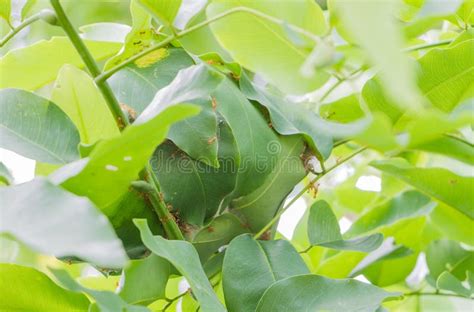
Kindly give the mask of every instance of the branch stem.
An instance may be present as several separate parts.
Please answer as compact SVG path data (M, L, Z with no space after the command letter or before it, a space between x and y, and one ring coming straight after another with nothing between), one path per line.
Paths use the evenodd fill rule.
M101 72L96 62L77 32L74 28L59 2L59 0L51 0L51 3L56 14L60 25L63 29L77 51L93 78L100 76ZM107 82L104 81L96 82L97 86L104 97L109 108L113 115L120 130L123 130L129 123L127 118L121 108L120 105Z
M35 22L41 19L41 12L39 12L26 19L20 24L16 27L12 28L10 32L0 41L0 47L2 47L18 33L26 27Z
M147 167L142 170L142 175L145 181L150 182L151 190L148 192L150 201L169 239L184 240L184 237L170 212L169 212L161 195L158 181L154 173L150 168ZM58 0L50 0L56 14L60 25L66 33L92 76L95 77L99 76L101 72L93 57L82 40L77 32L72 25ZM96 81L97 86L104 97L108 106L114 117L117 123L118 128L122 130L129 125L128 118L126 117L110 87L106 81Z
M274 217L274 218L267 223L258 233L254 235L254 239L257 239L270 229L280 218L284 212L296 202L296 200L300 198L313 185L323 177L344 163L351 159L365 150L366 150L366 147L362 147L343 159L339 161L334 165L328 168L323 172L310 181L296 196L291 199L289 203L284 206Z
M474 299L474 298L471 298L456 294L452 294L436 292L424 292L414 291L416 292L407 293L402 296L440 296L457 297L469 300L470 299Z
M412 52L414 51L426 49L439 46L447 45L453 42L453 39L448 39L446 40L442 40L437 42L429 43L422 44L413 46L402 50L404 52Z
M129 58L128 59L96 77L96 82L101 82L106 80L119 70L131 63L152 52L169 44L173 41L202 28L223 18L236 13L247 13L267 20L271 22L282 26L285 25L290 29L315 41L319 41L319 38L310 32L296 26L288 24L282 20L263 13L257 10L245 7L237 7L219 14L205 21L199 23L168 37L156 45L142 51Z

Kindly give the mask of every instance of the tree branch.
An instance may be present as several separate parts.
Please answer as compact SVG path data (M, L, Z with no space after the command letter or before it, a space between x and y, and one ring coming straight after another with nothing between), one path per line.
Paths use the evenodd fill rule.
M134 55L128 59L105 72L96 78L96 82L105 81L115 73L127 65L152 52L167 45L173 41L202 28L223 18L236 13L248 13L267 20L271 22L282 26L285 25L290 29L317 42L319 38L310 32L296 26L288 24L282 20L263 13L257 10L245 7L237 7L217 15L210 19L197 24L189 28L168 37L156 45L144 50L139 53Z
M60 25L64 30L83 61L91 75L95 78L101 74L101 72L93 57L80 37L78 33L74 28L59 2L59 0L50 0L56 14ZM120 130L122 130L129 124L128 119L125 115L120 106L109 85L104 81L100 82L96 82L97 86L106 100L108 106L113 115Z
M152 189L148 191L150 201L164 228L169 239L185 240L171 213L167 210L166 205L160 195L160 191L159 184L152 170L146 167L142 171L141 175L145 181L150 181L149 187ZM51 0L51 3L56 13L60 25L64 30L84 62L87 68L93 77L99 76L101 72L93 57L72 25L65 13L58 0ZM96 83L116 121L120 130L123 130L129 123L109 85L106 81L100 81Z

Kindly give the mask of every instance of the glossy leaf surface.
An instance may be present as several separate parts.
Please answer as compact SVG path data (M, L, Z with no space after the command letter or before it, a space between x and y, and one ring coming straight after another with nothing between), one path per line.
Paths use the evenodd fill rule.
M1 126L0 135L0 146L16 152L22 155L39 161L56 164L66 163L75 160L79 158L79 153L77 149L79 142L79 133L67 115L63 113L59 107L54 103L27 91L15 89L5 89L0 91L0 122Z
M101 214L88 199L71 194L43 179L38 179L30 182L7 188L0 188L0 192L3 204L1 209L2 219L0 226L0 232L11 234L17 239L33 249L42 253L59 257L74 256L103 267L116 268L123 267L127 259L121 242L116 236L106 217Z

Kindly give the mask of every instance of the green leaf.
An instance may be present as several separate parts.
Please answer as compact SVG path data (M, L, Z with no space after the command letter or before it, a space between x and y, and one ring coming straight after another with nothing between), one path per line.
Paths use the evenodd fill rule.
M0 291L2 294L2 299L0 303L0 310L5 311L34 311L43 312L58 311L87 311L90 303L86 296L68 291L58 286L44 274L32 268L11 264L2 263L0 266Z
M121 243L117 238L112 228L105 217L99 212L89 200L71 194L43 179L37 179L30 182L6 188L0 188L0 193L4 204L1 209L3 221L0 225L0 232L10 234L33 249L46 254L51 254L57 257L70 256L75 256L100 266L112 268L118 268L123 267L127 258Z
M453 275L460 280L466 280L466 270L474 271L474 252L462 248L458 242L443 239L431 242L426 251L426 261L431 276L436 280L440 277L444 271L448 270Z
M223 200L233 191L236 181L237 153L235 141L227 124L221 123L219 129L219 138L215 141L219 147L219 168L211 167L200 161L191 158L180 150L171 142L163 144L155 151L152 163L152 167L160 183L162 192L165 200L184 222L199 226L202 226L205 221L213 217L222 205Z
M0 0L0 17L1 17L6 20L9 25L10 25L11 21L11 0Z
M192 59L183 49L175 48L168 48L166 52L162 52L163 57L146 66L141 63L136 61L126 66L111 77L108 81L112 89L120 102L132 108L138 114L142 113L145 108L150 104L158 90L159 90L171 83L180 70L192 66L194 63Z
M341 240L343 239L340 230L339 224L337 219L327 202L323 200L315 202L311 207L308 222L308 234L310 241L311 245L317 245L331 242Z
M164 25L171 27L181 5L182 0L138 0L138 2L158 19L158 21Z
M191 244L185 241L179 241L167 240L159 236L153 236L147 225L146 221L142 219L133 220L139 229L144 243L154 254L167 260L184 276L190 285L194 295L200 303L203 311L226 311L217 298L201 266L197 252Z
M147 304L157 300L165 298L165 291L167 282L171 272L171 267L168 261L153 254L144 259L134 260L130 261L129 265L123 270L124 284L118 294L127 302L133 304Z
M445 235L445 237L450 239L459 241L470 245L474 245L474 237L472 234L472 230L474 226L474 220L462 213L458 210L442 203L439 203L437 207L433 211L430 215L430 221L435 227L438 230Z
M66 163L79 158L77 147L79 143L79 135L74 125L68 117L53 102L26 91L14 89L5 89L0 91L0 125L2 126L0 130L0 146L18 153L24 156L43 162L57 164Z
M414 167L404 160L395 158L397 159L377 161L371 163L372 166L397 178L415 187L424 193L446 204L451 206L468 217L474 220L474 211L471 204L474 200L474 194L472 190L474 187L474 178L470 177L459 176L449 170L442 168L420 168Z
M137 179L140 171L144 168L157 145L163 141L170 126L175 122L194 115L198 113L198 108L193 105L177 105L167 109L147 122L139 125L134 124L128 127L117 137L99 142L92 152L88 161L79 173L62 182L63 187L76 194L88 197L101 209L113 204L126 192L133 180Z
M145 307L137 306L133 306L128 304L124 301L116 294L109 291L105 291L95 290L84 287L74 280L66 271L55 269L50 269L55 278L56 278L63 287L71 291L79 293L85 293L89 296L95 300L95 304L100 308L96 309L90 306L89 311L112 312L120 311L129 312L146 312L150 310Z
M343 123L347 123L352 122L365 117L365 113L363 111L360 106L358 94L353 94L337 100L320 106L319 111L320 115L324 118L331 121Z
M258 304L256 312L303 311L309 307L314 310L319 311L376 311L384 299L398 296L400 294L387 292L377 287L351 279L335 280L316 275L300 275L281 280L275 283L267 289Z
M471 165L474 165L474 145L468 142L458 138L449 136L445 136L438 139L420 145L416 147L416 149L446 156L456 159Z
M51 100L59 106L68 116L73 122L79 131L82 144L95 144L98 140L107 139L119 135L119 131L115 121L102 95L96 86L92 78L84 72L71 65L64 65L60 71L51 96Z
M348 230L347 235L356 235L376 230L381 227L385 227L394 224L403 220L417 217L427 215L431 212L436 205L430 198L417 191L407 191L380 205L376 206L360 216L352 225L350 229Z
M310 53L307 49L295 46L282 25L272 22L267 19L245 12L239 12L227 16L211 24L211 28L218 41L229 53L233 59L248 69L260 74L268 81L276 85L284 91L290 93L304 93L312 91L322 85L329 77L325 71L318 71L314 76L307 78L300 73L300 69ZM277 2L269 0L257 1L215 0L207 8L208 19L236 7L246 7L268 15L300 28L316 36L324 35L328 30L322 10L314 1L308 0L281 1ZM305 38L308 42L312 40Z
M300 157L304 150L304 143L300 136L281 136L278 141L274 142L278 159L273 170L267 177L264 183L258 188L248 195L233 200L230 204L231 211L239 216L244 217L247 225L252 231L256 232L263 228L274 216L284 203L285 199L299 181L303 179L306 174L306 171L303 162Z
M35 90L53 81L56 77L61 67L66 63L83 68L83 62L67 37L54 37L47 41L39 41L24 48L11 50L0 59L0 85L0 89L7 88L17 88L29 90ZM95 59L98 61L104 60L113 55L121 48L121 44L113 42L102 42L85 40L85 44Z
M263 184L267 177L272 171L276 164L277 156L274 149L278 144L278 137L270 128L261 114L235 85L230 79L224 79L218 87L211 94L214 98L217 112L222 115L225 120L230 127L234 136L239 154L239 165L236 188L232 194L233 199L250 193Z
M443 290L447 290L466 297L469 298L471 295L471 290L468 289L463 286L462 282L453 275L447 271L444 271L438 278L436 282L436 287L439 289Z
M173 81L169 85L158 92L150 104L137 119L136 123L140 123L147 120L169 106L181 103L193 103L200 106L202 109L201 113L195 117L172 126L167 137L171 140L181 149L187 153L192 157L212 166L218 167L219 165L217 158L218 149L217 134L217 123L214 105L209 95L218 85L222 81L223 76L210 70L204 65L196 65L180 71Z
M232 240L225 253L223 268L223 283L226 306L230 312L241 311L255 311L258 301L266 289L276 281L292 276L309 273L308 269L299 255L289 242L283 240L269 241L256 241L250 236L244 234Z
M408 275L412 272L416 264L418 257L418 253L414 253L412 250L402 246L398 246L386 254L383 255L374 259L360 268L356 268L355 272L351 272L351 277L353 277L362 274L373 284L381 287L385 287L391 285L404 281Z
M371 61L379 70L379 77L382 83L384 91L399 107L408 108L406 107L414 108L421 107L422 99L416 86L416 76L412 65L407 57L401 53L403 40L401 30L393 15L396 7L396 0L382 1L348 0L332 0L330 8L331 14L342 23L341 27L365 50Z
M315 271L315 273L328 277L335 278L344 278L349 276L353 270L367 255L364 253L357 251L341 251L335 255L328 258L321 262L319 266Z
M14 179L10 171L5 165L3 162L0 162L0 184L9 185L13 183Z
M474 78L474 63L471 57L472 51L474 47L474 40L467 40L447 49L433 49L424 56L418 60L419 67L418 84L424 96L428 98L435 107L445 112L450 112L464 100L474 97L474 87L472 81ZM393 99L385 97L380 82L380 78L377 77L368 81L363 88L362 93L364 99L372 111L380 111L388 115L393 123L397 122L404 113Z
M21 19L23 20L27 17L31 10L37 2L37 0L26 0L26 2L23 7L21 11Z
M152 19L150 14L143 7L138 4L137 0L130 1L130 10L132 17L132 27L125 39L124 47L120 50L119 54L109 59L104 68L106 70L123 62L132 56L142 51L156 42L157 36L151 24Z
M474 40L469 40L456 45L452 48L442 49L434 49L430 51L423 57L419 59L420 69L419 86L423 93L431 102L436 107L444 111L449 112L453 110L459 103L466 99L474 98L474 60L472 57L474 50Z
M383 235L377 234L356 238L348 240L344 240L340 232L338 221L327 201L322 200L315 202L311 207L308 222L308 235L311 245L316 246L321 246L334 249L368 252L372 251L378 248L383 241Z
M207 225L200 230L194 237L192 242L199 254L202 264L206 260L221 247L228 244L232 239L240 235L249 231L247 227L235 216L229 213L225 213L218 216Z
M257 101L268 109L271 117L272 125L278 133L283 135L302 134L310 146L312 150L316 152L320 158L325 158L329 157L333 146L332 137L329 133L322 131L320 127L323 122L321 118L311 111L300 106L298 109L294 109L297 104L286 100L284 94L277 94L276 90L273 92L265 90L252 83L246 75L243 76L240 82L242 90L246 96L250 99Z

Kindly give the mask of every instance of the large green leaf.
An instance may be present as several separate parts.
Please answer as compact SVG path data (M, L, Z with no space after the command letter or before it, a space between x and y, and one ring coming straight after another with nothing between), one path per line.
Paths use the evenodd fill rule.
M0 193L2 200L0 232L10 234L33 249L42 253L58 257L69 256L75 256L100 266L114 268L123 267L127 258L121 243L117 238L112 228L105 217L100 213L88 199L73 195L43 179L38 179L30 182L6 188L0 188Z
M53 103L46 99L26 91L14 89L5 89L0 91L0 146L7 149L14 151L22 155L39 161L56 164L66 163L79 158L79 153L77 149L79 142L79 133L69 118Z
M474 272L474 252L462 248L458 242L443 239L431 242L426 251L426 258L427 264L430 274L436 281L442 273L447 270L457 278L460 280L465 280L466 276L466 271Z
M108 81L112 89L121 103L130 107L139 115L150 103L153 99L157 91L171 83L180 70L192 66L194 63L192 59L183 49L175 48L169 48L163 53L163 57L146 66L140 65L141 63L134 62L126 66L111 77Z
M228 247L224 258L223 271L223 283L226 306L230 312L239 311L255 311L258 301L266 289L275 282L291 276L309 273L307 268L303 261L299 255L289 242L283 240L269 241L257 241L248 235L241 235L233 240Z
M181 5L181 0L138 0L140 4L144 7L151 13L163 24L167 26L171 26L176 16Z
M153 254L144 259L132 260L123 272L123 285L118 294L127 302L133 304L147 304L159 299L165 298L165 291L169 276L171 273L171 268L170 263L166 260Z
M297 183L305 177L306 171L303 162L300 157L304 150L304 146L303 141L300 136L281 136L275 144L278 159L276 165L263 184L248 195L238 198L231 202L230 207L232 212L245 218L246 223L252 231L257 232L267 224L281 207L285 199Z
M368 252L372 251L378 248L383 241L383 235L379 234L375 234L367 236L355 238L348 240L343 239L337 219L328 203L324 199L316 202L311 206L308 221L308 235L311 245L316 246L321 246L334 249L359 251Z
M450 157L461 161L474 166L474 145L468 142L461 139L455 137L445 136L438 139L420 145L416 147L416 149L428 152L442 155Z
M444 111L450 111L465 99L474 98L474 59L471 57L474 52L474 40L469 40L447 49L434 49L429 52L419 60L420 68L419 86L425 96L431 101L433 105Z
M472 81L474 80L474 62L471 57L474 47L474 40L467 40L449 48L441 49L434 49L418 60L419 65L418 84L424 96L428 98L435 107L443 111L447 112L451 111L464 100L474 97L474 89ZM388 115L394 123L405 113L399 108L394 100L384 96L379 77L377 77L368 81L365 85L362 92L364 99L372 111L381 111Z
M250 193L263 184L267 177L272 171L276 163L277 158L278 138L276 134L272 131L261 114L234 84L231 80L225 79L212 93L215 103L217 112L221 114L230 127L235 139L239 155L239 162L236 188L232 194L234 198L245 195Z
M309 50L295 45L288 35L285 27L263 18L246 12L239 12L228 16L211 24L211 28L219 43L228 51L232 58L245 67L260 74L268 81L273 83L283 90L290 93L305 93L313 90L322 85L328 78L328 74L323 71L319 71L313 76L309 78L304 77L300 72L301 67L310 53ZM280 19L289 24L297 26L314 35L324 35L328 30L322 10L314 1L308 0L278 1L264 0L260 1L238 0L214 0L207 8L207 14L210 19L228 10L238 7L245 7L259 11L272 17Z
M400 107L421 107L421 97L416 86L416 76L414 70L409 60L401 51L403 40L401 30L393 15L397 4L396 0L378 1L352 0L332 0L330 4L331 17L340 23L338 30L342 29L344 34L346 32L359 44L363 47L374 65L379 69L379 77L383 85L383 88L387 95Z
M139 125L132 125L128 127L117 137L99 142L90 155L88 161L79 173L71 177L62 183L63 187L76 194L88 197L101 209L115 203L129 188L130 182L138 178L139 172L144 168L157 145L163 141L171 124L198 113L198 108L193 105L182 105L172 106L147 122Z
M448 205L441 203L440 202L430 215L430 221L434 226L437 230L444 234L444 237L462 242L470 245L474 245L474 237L472 234L472 230L474 227L474 219L471 218L462 213L458 210Z
M472 219L474 219L474 211L472 204L474 201L474 192L472 192L474 185L474 178L470 177L460 176L444 168L418 168L411 165L406 161L402 159L393 159L371 162L372 166L408 183L423 192L433 197L438 200L451 206Z
M113 312L119 311L128 312L146 312L150 310L145 307L139 306L133 306L128 304L121 298L116 294L110 291L96 290L91 289L84 287L71 277L66 271L55 269L51 269L51 271L54 276L64 288L74 292L86 294L94 299L94 305L90 307L88 311Z
M86 296L68 291L58 286L44 274L32 268L11 264L6 264L2 263L0 266L0 293L2 293L2 299L0 303L0 310L5 311L36 311L40 312L61 311L87 311L90 303Z
M133 221L139 229L144 243L154 254L167 260L185 277L191 287L194 295L200 303L202 310L211 312L218 311L225 311L224 307L222 306L212 288L201 266L197 252L190 242L167 240L159 236L153 236L147 225L146 221L142 219L137 219Z
M202 108L201 113L197 116L188 120L185 120L171 127L168 137L179 147L193 158L201 160L206 163L218 167L219 165L217 158L218 147L217 136L217 124L215 110L209 94L217 87L224 77L216 72L211 71L204 65L196 65L181 71L169 85L158 92L150 104L137 119L136 123L140 123L147 120L169 106L181 103L194 103Z
M310 309L314 311L362 311L372 312L376 311L383 301L388 298L398 296L398 293L391 293L369 284L350 279L336 280L327 278L317 275L300 275L281 280L275 283L267 289L258 304L256 311L261 312L296 311L304 311Z
M224 199L233 191L236 181L237 153L234 139L228 125L221 123L219 129L219 138L216 140L219 146L219 168L212 167L198 160L194 160L180 150L170 142L161 145L155 152L151 162L153 168L160 183L165 200L183 221L201 227L205 221L214 216L221 206Z
M51 100L59 106L68 116L74 123L79 131L81 142L88 145L96 143L98 140L110 138L119 134L119 131L115 121L102 95L95 85L92 78L84 72L71 65L65 65L60 71L51 96Z
M362 274L373 284L381 287L385 287L397 283L404 281L408 275L412 272L416 264L418 258L418 254L407 248L402 246L398 246L387 253L373 259L361 267L357 267L355 271L351 272L351 277L353 277Z
M40 41L26 47L12 50L0 59L0 85L0 89L5 88L17 88L29 90L35 90L51 82L55 79L60 68L65 64L69 64L83 67L83 62L67 37L54 37L48 41ZM104 42L85 40L86 45L93 56L98 61L103 60L115 54L121 47L121 43L109 42Z
M347 235L355 235L372 231L382 227L391 225L405 219L414 218L429 214L436 205L430 198L416 191L407 191L380 205L376 206L360 216L352 225L350 229L348 230Z

